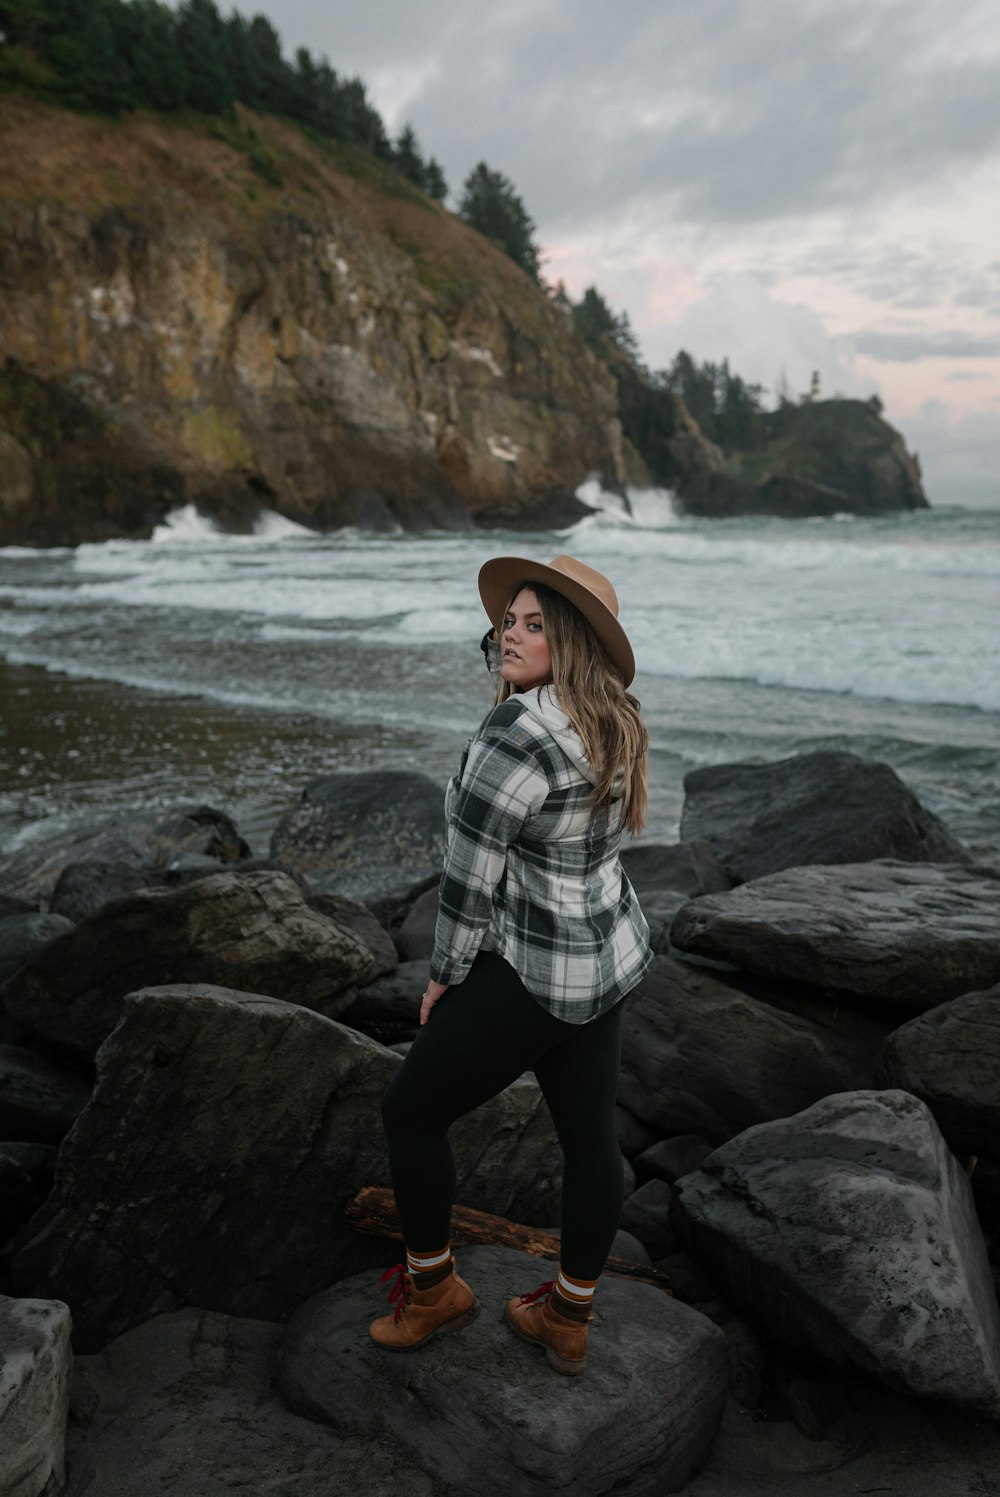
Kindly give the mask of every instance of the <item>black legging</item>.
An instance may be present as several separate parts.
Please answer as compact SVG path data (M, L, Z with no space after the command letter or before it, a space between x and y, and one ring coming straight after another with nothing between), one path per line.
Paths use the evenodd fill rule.
M622 1002L592 1022L574 1025L553 1016L529 993L512 967L497 954L479 952L463 983L450 987L438 1001L382 1099L392 1181L404 1239L410 1251L430 1253L448 1243L456 1173L446 1130L460 1117L489 1100L529 1069L533 1069L551 1114L564 1155L560 1264L571 1277L596 1280L601 1274L620 1220L623 1198L623 1164L616 1133L614 1108L620 1062Z

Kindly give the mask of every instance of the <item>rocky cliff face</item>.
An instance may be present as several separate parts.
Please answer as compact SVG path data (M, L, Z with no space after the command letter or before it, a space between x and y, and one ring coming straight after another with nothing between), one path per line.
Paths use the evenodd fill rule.
M572 491L590 471L620 483L646 481L644 465L621 435L614 380L577 340L566 316L507 258L397 176L350 148L320 148L278 121L249 116L210 135L200 128L139 118L115 122L86 118L8 96L0 107L0 542L59 543L148 532L173 505L192 501L227 524L245 526L263 504L311 526L448 526L565 523L583 511Z

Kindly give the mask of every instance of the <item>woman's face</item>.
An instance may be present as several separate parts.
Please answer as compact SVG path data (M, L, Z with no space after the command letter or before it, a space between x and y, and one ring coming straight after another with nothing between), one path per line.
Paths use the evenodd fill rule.
M502 678L517 688L526 691L553 680L550 648L545 635L540 607L536 594L532 589L523 588L514 599L505 618L500 636Z

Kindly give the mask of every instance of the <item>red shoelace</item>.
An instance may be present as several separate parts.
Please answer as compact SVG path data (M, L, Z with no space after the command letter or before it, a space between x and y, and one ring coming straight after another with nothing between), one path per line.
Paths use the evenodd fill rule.
M534 1291L520 1297L520 1303L526 1305L535 1305L547 1299L554 1287L554 1281L548 1281L540 1286Z
M389 1303L395 1307L393 1318L394 1324L398 1323L410 1299L410 1282L406 1264L401 1262L386 1270L381 1276L381 1282L385 1283L395 1275L395 1282L391 1285L388 1293Z

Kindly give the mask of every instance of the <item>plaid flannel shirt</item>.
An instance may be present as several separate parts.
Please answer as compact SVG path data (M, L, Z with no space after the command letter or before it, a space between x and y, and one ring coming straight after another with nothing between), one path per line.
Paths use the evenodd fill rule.
M573 1023L587 1022L609 1009L640 980L653 962L648 926L619 860L621 803L590 820L592 785L550 734L512 697L492 709L469 743L446 793L447 840L431 969L433 980L450 985L462 983L479 949L496 951L514 967L528 991L555 1016Z

